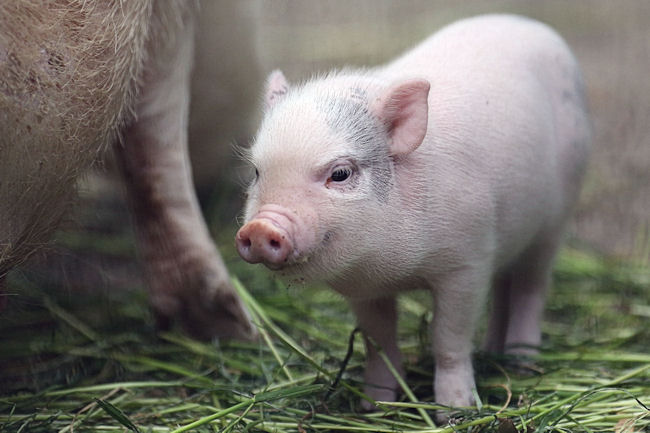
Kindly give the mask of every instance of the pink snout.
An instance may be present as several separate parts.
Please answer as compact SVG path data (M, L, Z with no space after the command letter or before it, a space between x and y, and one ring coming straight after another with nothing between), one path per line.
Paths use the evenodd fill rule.
M263 263L271 268L280 268L288 260L289 256L293 249L293 244L287 232L283 229L279 227L271 220L263 218L257 218L252 220L239 229L236 235L236 247L241 257L249 263Z

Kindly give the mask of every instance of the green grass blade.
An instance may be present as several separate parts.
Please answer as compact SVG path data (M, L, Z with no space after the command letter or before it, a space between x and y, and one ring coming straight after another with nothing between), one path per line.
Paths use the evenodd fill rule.
M140 433L140 431L137 427L121 410L110 403L101 399L96 398L95 400L98 405L113 418L121 424L133 432Z

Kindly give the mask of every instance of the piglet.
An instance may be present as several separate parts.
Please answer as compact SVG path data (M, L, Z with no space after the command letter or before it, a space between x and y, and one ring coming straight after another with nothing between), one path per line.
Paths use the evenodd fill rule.
M540 318L553 260L578 192L589 151L590 131L579 67L565 42L546 25L517 16L494 15L471 18L449 25L391 63L372 69L333 72L291 87L279 70L271 74L267 83L264 118L249 155L256 174L248 190L244 224L235 236L239 255L249 263L262 263L287 277L323 280L348 300L366 337L365 392L375 400L395 400L398 383L376 352L379 345L399 371L403 372L396 337L396 294L409 289L427 289L433 294L432 348L435 360L434 401L445 406L469 406L473 404L472 338L491 286L493 310L485 343L487 350L504 353L532 353L540 343Z

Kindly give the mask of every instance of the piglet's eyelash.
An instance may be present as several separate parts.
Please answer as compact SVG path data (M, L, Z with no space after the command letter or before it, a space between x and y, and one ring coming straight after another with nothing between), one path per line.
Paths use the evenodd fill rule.
M348 179L352 174L352 169L348 167L343 167L345 168L338 168L333 171L329 179L327 179L333 182L342 182Z

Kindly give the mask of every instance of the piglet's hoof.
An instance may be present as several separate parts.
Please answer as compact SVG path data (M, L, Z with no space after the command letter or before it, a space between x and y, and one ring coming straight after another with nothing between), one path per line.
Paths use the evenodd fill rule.
M187 275L184 284L172 287L169 280L163 275L150 282L152 294L151 301L159 330L168 330L175 320L179 322L187 333L195 338L203 340L209 340L213 338L230 338L244 340L251 340L257 337L257 330L252 324L246 309L227 278L222 278L212 273L201 273L191 277Z
M385 388L381 388L374 386L367 385L364 389L364 393L376 401L385 401L389 402L396 401L397 397L397 393L392 389ZM370 412L377 411L378 407L374 404L366 400L361 400L361 407L364 412Z

